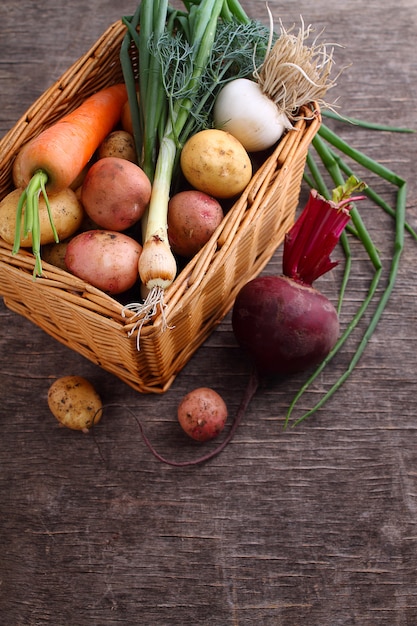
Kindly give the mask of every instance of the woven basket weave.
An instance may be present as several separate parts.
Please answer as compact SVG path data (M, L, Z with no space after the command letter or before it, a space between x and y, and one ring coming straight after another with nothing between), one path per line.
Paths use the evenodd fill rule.
M133 326L131 314L116 300L85 282L43 261L44 276L33 280L34 258L30 252L22 250L13 256L10 246L0 238L0 292L7 307L29 319L57 340L118 377L140 392L163 393L170 387L176 375L230 309L240 287L259 273L268 262L294 220L308 147L319 127L320 119L319 114L314 119L297 122L298 131L287 133L273 153L257 171L246 189L226 215L222 223L206 246L187 264L165 294L167 330L163 330L164 321L160 313L141 328L139 352L135 334L129 334ZM123 80L119 59L119 50L126 31L124 25L119 21L108 28L92 48L64 73L62 77L43 94L0 142L0 200L12 189L12 163L20 147L32 137L77 106L96 90Z

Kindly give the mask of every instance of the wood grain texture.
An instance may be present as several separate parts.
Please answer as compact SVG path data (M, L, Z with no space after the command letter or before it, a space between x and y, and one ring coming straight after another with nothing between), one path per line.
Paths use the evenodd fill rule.
M223 454L200 468L178 469L160 464L147 452L132 416L122 408L109 409L93 438L59 428L46 405L48 387L58 377L73 373L88 377L107 401L133 409L161 453L181 460L197 455L202 449L185 441L176 424L176 406L184 393L204 383L222 393L232 414L236 411L250 370L235 344L228 316L184 369L165 396L141 396L110 375L60 345L35 326L0 305L0 608L3 622L9 626L37 625L72 626L154 625L267 626L414 626L417 622L417 403L415 389L417 373L417 243L407 236L395 291L364 355L343 388L313 417L295 429L282 430L286 408L305 378L301 375L258 392L235 439ZM269 0L270 10L288 26L298 24L300 15L318 31L325 27L324 39L342 45L335 50L338 68L346 67L332 93L345 115L417 128L417 70L415 52L417 4L411 0L363 3L356 0L285 3ZM134 12L135 3L69 0L57 8L55 1L3 0L0 7L0 133L1 137L36 98L120 16ZM417 149L415 136L380 133L331 124L343 138L408 180L407 219L417 229L416 176ZM384 268L381 287L385 286L393 239L393 221L372 204L363 204L362 215L379 249ZM344 324L365 295L374 272L363 250L355 245L353 274L342 315ZM307 409L346 368L362 329L300 402L298 412ZM242 1L249 14L267 22L264 3L257 0ZM321 285L334 298L340 273L336 269ZM392 203L393 188L377 179L374 187ZM265 271L280 272L279 250Z

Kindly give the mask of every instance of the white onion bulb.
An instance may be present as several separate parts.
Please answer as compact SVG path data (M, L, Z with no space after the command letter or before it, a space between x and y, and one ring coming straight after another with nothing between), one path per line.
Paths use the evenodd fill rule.
M218 95L215 103L213 112L215 126L232 134L244 147L249 152L256 152L270 148L279 140L285 130L293 128L286 114L280 111L274 102L263 93L257 83L248 79L240 78L231 81L224 86Z

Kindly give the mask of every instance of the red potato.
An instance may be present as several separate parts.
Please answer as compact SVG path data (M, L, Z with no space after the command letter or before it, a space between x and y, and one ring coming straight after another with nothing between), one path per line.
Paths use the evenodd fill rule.
M178 420L185 433L195 440L201 442L207 441L218 436L224 428L228 414L227 406L221 396L213 390L205 387L201 387L193 390L184 397L180 403L177 410Z
M142 246L132 238L122 233L105 230L89 230L81 233L72 239L68 244L65 256L65 264L70 272L94 286L110 294L119 294L131 289L138 279L138 263L142 250Z
M176 193L170 200L168 207L168 234L170 245L175 254L188 258L194 256L205 244L222 221L224 215L222 207L216 199L202 192L193 190Z
M84 180L81 191L81 201L86 212L93 221L101 228L120 232L126 230L140 220L149 202L151 194L151 183L142 169L134 163L118 157L107 157L99 160L91 166Z

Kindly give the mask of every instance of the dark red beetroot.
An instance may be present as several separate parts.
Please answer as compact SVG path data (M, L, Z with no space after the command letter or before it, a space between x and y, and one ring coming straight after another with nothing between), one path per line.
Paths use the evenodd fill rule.
M238 342L249 354L260 375L286 375L305 370L321 362L335 345L339 334L339 322L337 312L329 299L311 286L313 282L336 265L329 256L337 243L344 228L349 220L349 199L338 189L333 193L341 195L339 202L327 200L319 195L316 190L312 190L305 208L285 238L283 257L283 275L258 277L246 284L237 295L232 316L233 331Z
M331 302L317 290L283 276L263 276L247 283L241 290L236 299L232 317L233 331L238 342L249 354L260 375L286 375L305 370L321 362L334 346L339 334L339 322L337 313Z
M259 375L286 375L305 370L321 363L337 342L339 331L339 322L337 312L328 298L312 287L314 281L338 264L329 258L349 220L350 202L358 198L351 198L352 192L365 186L352 176L341 186L334 190L332 202L320 196L316 190L312 190L304 210L285 237L283 255L283 276L258 277L246 284L236 298L232 318L233 331L238 342L249 354Z

